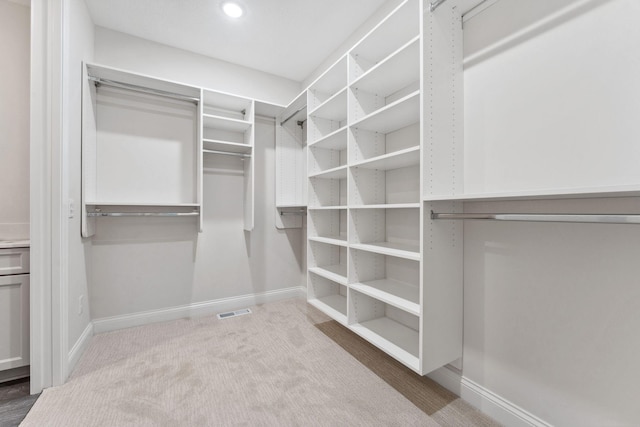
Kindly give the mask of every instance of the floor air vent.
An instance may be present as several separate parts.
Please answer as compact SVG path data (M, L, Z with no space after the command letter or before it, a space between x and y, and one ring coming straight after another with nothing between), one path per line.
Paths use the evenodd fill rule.
M239 310L217 314L218 319L225 319L239 316L248 314L252 314L250 309L242 309L240 310Z

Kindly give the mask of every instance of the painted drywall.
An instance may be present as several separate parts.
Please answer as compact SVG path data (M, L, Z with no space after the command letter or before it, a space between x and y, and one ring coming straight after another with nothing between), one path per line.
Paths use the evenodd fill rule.
M286 105L302 90L300 83L288 79L245 67L171 47L100 27L96 27L95 46L96 55L94 59L97 63L162 78L191 84L219 91L223 91L280 105Z
M67 336L67 352L71 351L90 322L89 289L91 261L91 240L82 239L80 231L81 175L81 116L82 62L93 59L94 27L83 0L66 0L64 4L65 30L63 35L66 54L64 58L64 83L63 106L64 110L63 139L64 149L63 168L64 172L63 197L72 205L73 217L68 218L66 244L68 253L66 258L67 264L63 270L66 277L66 288L68 329Z
M0 239L21 239L29 237L29 134L30 18L30 8L5 0L0 0L0 67L2 74L0 81L0 170L2 174L0 181Z
M96 234L93 239L93 277L91 297L92 317L102 318L186 305L251 294L257 294L301 285L301 272L304 267L302 256L303 235L300 229L279 230L275 228L275 126L273 121L258 119L256 124L255 171L255 229L250 232L243 231L243 160L231 157L208 155L205 160L203 213L204 217L203 233L196 232L196 220L192 218L102 218L98 221Z
M638 263L640 230L636 225L618 225L480 222L466 221L464 227L464 351L462 375L552 425L609 426L637 426L640 410L637 404L640 349L637 333L640 328L640 267ZM638 23L640 6L633 0L572 2L576 12L472 63L465 70L465 113L466 185L478 190L515 190L514 186L560 186L610 184L607 180L633 180L637 172L637 130L629 127L640 109L637 76L625 75L620 63L637 68ZM558 201L465 203L465 212L640 212L640 202L637 198ZM549 2L530 0L501 0L465 25L465 39L471 47L468 57L482 49L477 40L489 42L510 9L529 10L535 22L548 13ZM514 129L513 122L521 124L521 138L492 130ZM547 132L554 117L563 119L553 122L554 133ZM497 154L496 147L509 151ZM602 167L610 161L608 172ZM505 30L498 39L510 34Z

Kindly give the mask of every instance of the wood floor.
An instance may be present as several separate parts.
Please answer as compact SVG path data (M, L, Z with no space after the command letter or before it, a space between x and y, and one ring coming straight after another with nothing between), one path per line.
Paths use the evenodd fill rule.
M25 378L0 384L0 427L11 427L18 426L25 417L39 396L40 395L29 395L29 388L30 384L28 378Z

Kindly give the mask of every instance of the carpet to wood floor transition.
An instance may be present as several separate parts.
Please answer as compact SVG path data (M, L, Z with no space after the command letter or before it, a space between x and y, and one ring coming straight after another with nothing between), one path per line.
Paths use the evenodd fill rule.
M294 299L252 307L253 314L222 320L215 317L185 319L96 335L66 385L45 390L21 425L25 427L122 426L223 426L229 425L282 426L494 426L499 425L435 383L414 373L301 300Z

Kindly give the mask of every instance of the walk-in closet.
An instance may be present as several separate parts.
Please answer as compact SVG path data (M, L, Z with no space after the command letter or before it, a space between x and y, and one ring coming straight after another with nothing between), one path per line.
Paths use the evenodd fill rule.
M0 0L0 9L30 17L29 136L2 131L2 151L23 157L29 145L29 186L0 185L2 198L29 197L29 207L0 208L0 239L18 241L0 250L0 272L13 271L0 279L0 319L14 329L0 330L0 367L20 368L33 396L0 403L0 424L26 426L141 425L315 425L634 426L640 418L635 362L640 356L639 331L640 151L638 147L640 7L634 0L197 0L187 3L168 0ZM0 162L16 175L18 159ZM23 359L7 363L11 351Z

